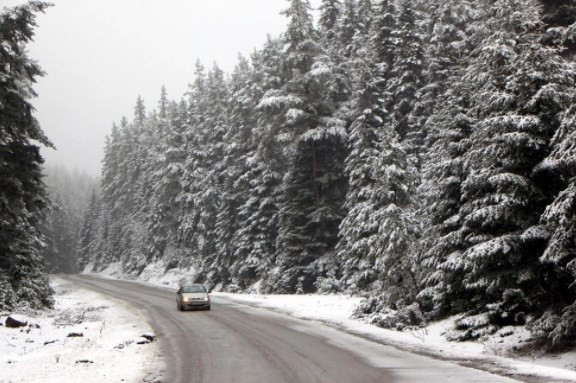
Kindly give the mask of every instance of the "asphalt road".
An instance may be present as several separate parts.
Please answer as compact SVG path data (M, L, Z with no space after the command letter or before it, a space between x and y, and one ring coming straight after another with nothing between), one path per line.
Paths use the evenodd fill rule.
M155 330L166 368L161 380L166 383L377 383L433 383L437 382L476 383L506 383L515 381L471 369L401 351L353 336L314 322L306 321L232 302L226 299L212 297L212 311L177 311L174 291L131 282L102 279L84 275L62 277L79 285L126 301L130 304L140 307L149 317L150 323Z

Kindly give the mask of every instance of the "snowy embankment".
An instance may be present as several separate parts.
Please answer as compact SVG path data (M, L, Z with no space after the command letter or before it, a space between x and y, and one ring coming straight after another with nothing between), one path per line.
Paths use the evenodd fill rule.
M339 295L277 295L237 294L214 292L213 296L288 314L299 318L319 321L353 334L401 349L509 376L528 382L576 382L576 350L553 355L545 354L536 348L530 349L531 334L522 327L507 327L481 341L457 342L448 342L444 335L452 329L458 316L439 322L432 323L426 327L415 331L397 331L385 329L350 318L362 298ZM165 273L160 264L150 264L136 280L154 285L175 288L181 283L186 282L193 273L185 270L173 269ZM95 275L126 279L132 279L122 274L120 264L114 264Z
M33 382L75 383L128 382L154 382L153 371L157 362L157 347L150 327L143 315L118 301L89 290L81 289L60 278L52 277L51 284L55 291L55 309L42 312L32 312L24 309L17 313L0 313L0 383ZM27 324L25 326L14 328L7 327L6 320L9 316Z

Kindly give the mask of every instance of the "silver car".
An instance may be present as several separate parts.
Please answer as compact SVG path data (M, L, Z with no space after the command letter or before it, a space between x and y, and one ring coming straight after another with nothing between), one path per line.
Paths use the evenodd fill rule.
M210 306L211 308L209 293L205 286L201 284L193 284L189 285L182 285L177 292L177 310L182 311L189 309L199 309L210 310Z

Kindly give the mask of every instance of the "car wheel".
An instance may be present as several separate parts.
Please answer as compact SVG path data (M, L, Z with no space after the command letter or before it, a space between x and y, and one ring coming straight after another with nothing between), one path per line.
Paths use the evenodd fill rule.
M183 311L183 309L180 303L177 303L177 307L178 311Z
M209 306L207 306L206 310L209 311L211 310L211 307Z

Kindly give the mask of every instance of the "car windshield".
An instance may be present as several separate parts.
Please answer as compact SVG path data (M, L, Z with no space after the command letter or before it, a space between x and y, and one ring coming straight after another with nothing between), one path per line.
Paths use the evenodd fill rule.
M182 292L185 293L205 293L207 292L206 289L203 285L193 285L189 286L182 286Z

